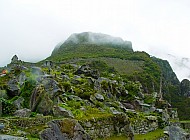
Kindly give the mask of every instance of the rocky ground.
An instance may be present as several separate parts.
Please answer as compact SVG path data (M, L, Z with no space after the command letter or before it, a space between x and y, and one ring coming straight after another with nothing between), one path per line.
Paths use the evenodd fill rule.
M66 140L70 139L75 140L87 140L113 136L114 135L125 135L133 140L134 134L144 134L169 125L171 120L178 120L177 110L171 108L167 101L163 100L158 93L154 92L148 95L142 91L142 83L130 81L126 79L116 72L102 72L97 69L93 69L90 64L66 63L54 63L51 61L46 61L40 64L35 64L25 63L20 60L19 61L17 56L13 56L11 64L3 69L3 72L0 76L0 89L1 117L0 121L4 126L1 131L2 132L1 139L15 139L34 138L48 140L46 139ZM168 134L173 136L173 128L168 127L167 130ZM20 136L18 137L13 137L8 135Z

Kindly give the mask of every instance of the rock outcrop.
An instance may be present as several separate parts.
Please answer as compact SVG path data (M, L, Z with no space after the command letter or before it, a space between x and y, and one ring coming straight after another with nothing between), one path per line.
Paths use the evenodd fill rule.
M14 116L19 117L30 117L31 113L31 110L25 108L23 109L17 110L14 114Z
M16 78L11 79L8 83L8 85L7 94L12 97L16 96L20 94L20 89L18 81Z
M40 137L43 140L51 139L52 140L91 140L90 136L86 133L82 127L76 120L69 119L66 119L62 120L55 120L48 123L49 126L50 127L41 132Z
M187 79L185 79L181 81L180 85L181 91L181 95L185 96L186 97L190 97L190 81Z

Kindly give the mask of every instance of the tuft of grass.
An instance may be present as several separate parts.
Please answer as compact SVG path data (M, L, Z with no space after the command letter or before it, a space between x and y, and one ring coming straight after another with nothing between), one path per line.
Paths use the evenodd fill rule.
M141 134L135 135L134 139L137 140L158 140L156 139L160 138L164 136L163 130L162 129L158 129L156 130L145 134Z
M96 140L127 140L129 139L125 136L111 136L113 137L103 138L99 138Z
M179 122L181 123L190 123L190 120L183 120L181 121Z

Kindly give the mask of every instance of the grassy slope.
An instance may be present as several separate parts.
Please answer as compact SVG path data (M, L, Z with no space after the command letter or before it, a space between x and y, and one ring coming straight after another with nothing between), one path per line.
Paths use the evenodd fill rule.
M129 53L128 49L122 48L111 47L106 45L87 44L68 44L67 44L60 47L59 51L55 52L57 53L52 53L51 57L48 59L52 59L56 61L60 61L75 58L85 58L102 57L107 57L124 57L128 55L131 51Z
M90 44L86 44L82 43L84 44L63 44L58 51L54 52L49 58L46 59L51 60L52 60L56 62L68 61L75 61L81 59L85 59L88 61L93 58L98 59L107 63L109 67L114 67L115 70L121 74L128 75L126 76L130 79L128 80L140 81L146 85L144 85L146 92L152 93L155 90L158 91L158 87L161 73L159 67L146 52L134 52L125 48L119 46L115 47L116 46L102 45ZM154 85L154 89L153 88Z
M146 133L148 134L135 135L135 140L157 140L159 138L164 136L163 130L162 129L158 129L152 132Z
M107 45L85 44L63 44L57 52L52 54L53 55L46 59L49 59L57 62L66 60L71 61L75 61L80 59L84 59L84 62L88 62L92 59L105 62L109 67L113 67L119 74L126 75L127 78L132 81L140 81L144 88L144 92L151 93L154 91L160 92L159 91L161 75L163 76L162 91L164 94L164 98L170 102L174 106L172 107L178 108L179 114L180 119L188 119L188 115L183 113L189 111L189 108L186 104L184 109L183 101L180 101L184 98L179 96L180 92L179 85L180 83L175 74L172 70L168 62L154 57L152 59L146 52L133 52L128 50L128 49L117 46L117 47ZM189 103L190 101L186 98L185 102Z
M136 140L157 140L159 138L164 136L163 130L162 129L158 129L152 132L146 133L148 134L143 134L135 135L134 138ZM124 136L113 136L108 138L96 139L99 140L124 140L128 139Z

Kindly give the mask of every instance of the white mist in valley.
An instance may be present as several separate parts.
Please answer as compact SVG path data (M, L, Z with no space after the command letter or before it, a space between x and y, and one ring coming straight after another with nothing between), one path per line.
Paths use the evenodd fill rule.
M189 79L190 81L190 58L188 58L177 56L171 54L163 53L157 53L156 56L158 56L162 59L167 60L170 64L173 70L176 74L179 80L182 81L184 79Z

